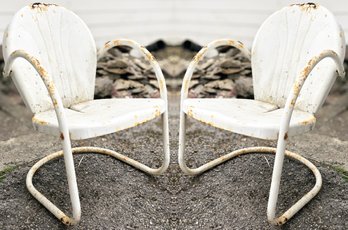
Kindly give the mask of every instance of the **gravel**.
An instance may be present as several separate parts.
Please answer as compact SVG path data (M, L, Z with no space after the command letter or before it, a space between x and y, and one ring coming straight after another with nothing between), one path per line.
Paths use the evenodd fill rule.
M91 154L75 156L75 162L82 207L82 221L71 229L279 229L267 224L266 211L268 194L272 169L273 155L259 154L239 157L201 175L195 177L185 176L176 164L177 136L177 116L171 116L171 147L172 163L169 169L164 175L155 177L147 175L110 157ZM19 166L0 183L1 192L0 197L0 229L66 229L63 225L31 196L25 187L25 176L33 162L29 162ZM288 222L281 229L348 229L348 183L331 167L314 161L323 175L323 187L318 196ZM126 154L155 167L160 164L161 144L159 119L142 126L91 140L80 141L74 145L89 145L107 147ZM188 127L187 159L190 166L197 166L213 158L243 146L262 145L271 144L266 141L261 141L215 129L191 120ZM63 210L70 210L63 161L60 159L44 166L34 178L34 185ZM278 210L283 211L304 194L314 185L314 178L304 166L287 159L285 163Z

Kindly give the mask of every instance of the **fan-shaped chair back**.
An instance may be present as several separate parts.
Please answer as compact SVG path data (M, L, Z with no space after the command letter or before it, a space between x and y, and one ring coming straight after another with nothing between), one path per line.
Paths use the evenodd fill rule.
M53 80L65 107L68 107L74 104L93 99L94 93L96 62L96 49L94 40L89 30L83 21L76 15L63 7L49 4L32 4L21 9L15 15L4 34L3 47L5 61L14 50L24 50L37 58ZM37 113L51 109L53 106L47 90L35 69L25 60L17 60L12 67L13 75L13 79L25 103L33 113Z
M253 79L255 99L284 107L287 98L295 80L311 58L319 54L324 50L334 50L343 60L345 52L345 40L343 32L332 13L322 6L310 3L311 4L299 4L286 7L276 12L267 19L262 25L257 33L252 49L252 61ZM320 108L333 84L336 78L336 64L330 59L324 59L315 67L306 81L303 87L296 103L295 108L307 112L314 113Z

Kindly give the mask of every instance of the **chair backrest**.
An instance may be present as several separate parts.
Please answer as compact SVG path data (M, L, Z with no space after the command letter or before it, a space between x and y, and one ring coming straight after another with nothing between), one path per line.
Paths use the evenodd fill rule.
M345 52L345 42L344 33L332 13L325 8L316 4L310 3L305 4L299 4L286 7L272 14L261 26L255 38L252 49L252 61L253 79L255 99L271 103L283 107L295 80L306 65L309 60L323 51L328 49L337 52L343 63ZM297 100L295 108L304 111L312 113L316 113L326 98L336 78L336 66L334 62L327 57L319 63L313 70L306 81Z
M5 60L13 51L21 49L26 51L31 55L37 58L52 78L60 95L65 107L81 102L93 99L94 93L96 65L96 49L94 40L89 30L83 21L76 15L72 12L62 7L50 4L35 3L21 9L16 13L4 34L3 43L3 51ZM23 59L18 59L14 64L12 70L12 76L15 84L25 103L33 113L37 113L51 109L53 106L48 94L47 90L39 76L33 67Z

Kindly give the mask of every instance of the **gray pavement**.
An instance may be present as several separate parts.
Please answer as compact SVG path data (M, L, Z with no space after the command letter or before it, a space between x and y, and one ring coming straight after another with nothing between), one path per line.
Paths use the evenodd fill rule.
M108 157L95 155L76 156L75 160L82 205L82 222L73 229L274 229L266 221L266 207L272 169L273 156L259 154L240 157L230 161L198 177L189 177L182 174L176 162L178 144L179 104L179 95L170 94L171 165L167 173L158 177L152 177ZM322 190L319 195L286 225L281 229L348 229L348 183L333 166L339 166L348 171L348 93L330 95L325 105L318 114L318 122L315 130L295 138L288 145L289 150L299 152L314 162L322 173L324 181ZM0 184L0 229L60 229L64 227L28 193L25 187L25 176L31 165L36 161L49 153L59 150L61 145L55 138L35 132L31 127L31 115L25 109L18 96L9 96L1 94L0 99L0 172L10 165L15 167ZM107 147L124 153L141 161L154 166L159 165L161 149L159 120L156 120L142 126L94 139L75 142L74 145L87 145ZM274 146L273 142L258 140L222 131L190 120L188 127L187 160L190 165L195 166L215 157L243 146L268 145ZM284 169L279 210L284 210L313 186L314 182L310 172L295 162L286 159ZM64 210L70 210L62 159L43 167L35 177L34 184Z

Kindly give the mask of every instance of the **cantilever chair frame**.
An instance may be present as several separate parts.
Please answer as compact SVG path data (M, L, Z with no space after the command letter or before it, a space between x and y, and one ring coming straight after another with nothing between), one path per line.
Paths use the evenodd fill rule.
M75 170L73 158L73 154L90 153L95 153L109 155L142 171L152 175L159 175L166 171L169 165L170 160L169 141L168 118L167 91L164 77L159 65L153 56L146 48L131 40L122 39L107 42L97 55L99 59L111 48L119 46L128 46L138 50L150 63L155 72L156 77L159 84L160 96L165 102L165 111L161 114L163 134L163 149L164 147L162 167L156 168L151 168L137 161L112 150L96 147L80 147L72 148L69 132L69 125L66 117L62 100L51 77L36 57L32 56L23 50L17 50L11 53L5 63L4 72L4 76L10 76L12 64L19 58L23 58L32 65L40 76L47 89L53 105L58 121L60 133L60 140L63 146L63 150L50 154L39 161L29 170L26 180L26 184L29 191L35 198L63 223L67 225L75 225L80 221L81 215L81 208ZM32 178L37 170L46 163L63 156L65 164L73 216L69 217L35 188L32 182Z
M288 139L288 133L291 117L298 97L302 87L312 70L319 62L325 58L330 58L336 63L339 76L344 77L345 74L343 65L337 53L331 50L324 50L319 55L312 58L303 69L299 76L297 77L287 98L280 124L277 144L277 148L265 147L253 147L236 150L209 162L197 168L189 168L185 162L185 146L186 124L187 116L183 110L183 105L184 101L188 96L189 84L194 70L198 64L209 51L220 46L231 46L238 49L250 59L250 52L241 42L227 39L223 39L213 41L199 51L193 59L188 68L184 77L181 93L181 99L179 137L179 145L178 160L181 170L189 175L197 175L202 173L235 157L246 154L253 153L271 153L275 154L275 159L273 171L267 210L268 221L273 224L277 225L281 225L285 223L313 198L320 190L322 185L322 178L318 169L308 160L296 153L284 150ZM276 218L276 208L279 191L284 156L286 156L300 162L308 167L313 173L316 179L316 182L313 188L284 213Z

